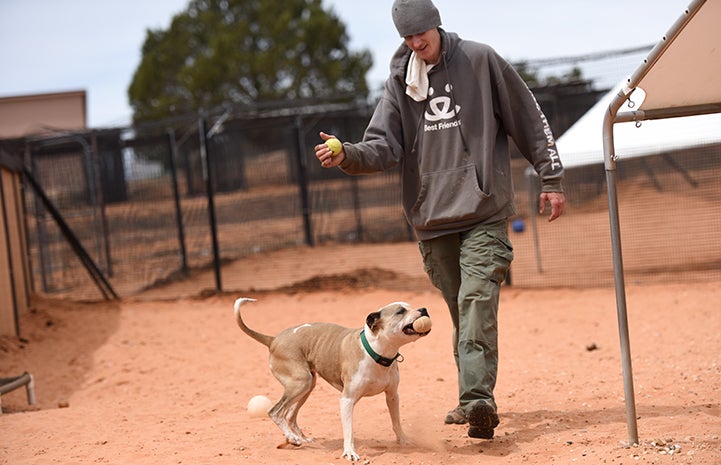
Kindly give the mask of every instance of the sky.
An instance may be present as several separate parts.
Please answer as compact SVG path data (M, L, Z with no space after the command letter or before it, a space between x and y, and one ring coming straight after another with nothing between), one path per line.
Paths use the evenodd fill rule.
M148 29L168 29L173 16L185 10L190 0L0 0L0 97L56 92L83 90L87 92L88 127L95 128L129 125L132 112L127 100L127 90L142 56L141 49ZM440 12L444 29L458 33L463 38L489 44L510 62L585 55L609 51L629 49L656 44L683 13L691 0L433 0ZM372 89L378 89L387 76L389 58L401 42L390 15L392 0L322 0L326 9L332 9L345 25L351 50L368 49L375 63L366 77ZM609 88L627 77L645 59L645 52L610 64L601 62L584 70L584 75L596 78Z

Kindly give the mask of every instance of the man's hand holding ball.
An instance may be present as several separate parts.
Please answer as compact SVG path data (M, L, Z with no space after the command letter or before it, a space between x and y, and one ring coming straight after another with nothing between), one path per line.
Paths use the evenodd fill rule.
M320 131L320 136L324 143L315 146L315 154L323 167L328 168L338 166L345 158L345 154L342 143L334 136Z

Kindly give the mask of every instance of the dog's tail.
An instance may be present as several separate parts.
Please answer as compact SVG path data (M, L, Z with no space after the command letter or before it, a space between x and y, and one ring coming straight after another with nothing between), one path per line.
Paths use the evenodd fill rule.
M256 299L248 298L239 298L235 301L234 308L234 312L237 324L244 332L254 339L268 347L270 347L270 345L273 341L274 337L260 333L249 328L244 322L241 315L240 308L243 303L248 302L254 302Z

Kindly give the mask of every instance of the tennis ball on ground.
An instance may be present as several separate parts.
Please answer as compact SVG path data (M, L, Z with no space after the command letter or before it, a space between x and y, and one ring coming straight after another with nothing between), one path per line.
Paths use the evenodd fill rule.
M331 151L333 156L337 155L342 149L342 143L336 138L332 138L327 140L326 139L325 143Z
M267 416L269 411L272 406L272 403L270 399L261 395L257 395L252 397L248 403L247 410L249 414L252 418L261 418Z
M422 316L414 321L413 326L414 331L419 333L423 333L427 332L431 330L432 324L430 317L426 316Z

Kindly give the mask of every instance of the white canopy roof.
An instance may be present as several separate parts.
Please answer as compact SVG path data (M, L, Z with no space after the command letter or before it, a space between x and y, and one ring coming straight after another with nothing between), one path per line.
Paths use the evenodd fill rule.
M711 103L721 103L721 1L717 0L704 1L698 8L689 8L670 30L674 32L681 23L686 23L678 34L664 36L663 40L649 56L647 67L638 71L631 79L640 78L637 86L646 91L646 99L640 108L646 111L703 105ZM653 53L663 46L663 53L658 54ZM695 2L694 7L701 2Z
M721 142L721 113L713 114L643 121L638 128L634 122L614 124L615 153L619 155L620 159L644 156L690 147ZM603 147L600 131L605 113L611 101L625 84L625 82L608 93L557 140L557 147L564 167L569 168L604 162ZM628 104L624 104L620 111L632 111ZM632 101L639 93L638 88L631 97ZM721 87L721 75L718 76L720 80L717 86Z
M613 127L615 153L620 159L643 156L706 144L721 142L721 0L695 0L646 58L634 74L606 95L558 139L557 143L561 160L567 168L604 162L603 142L599 135L609 105L621 92L629 98L617 112L625 120L638 120L640 127L634 122L616 123Z

